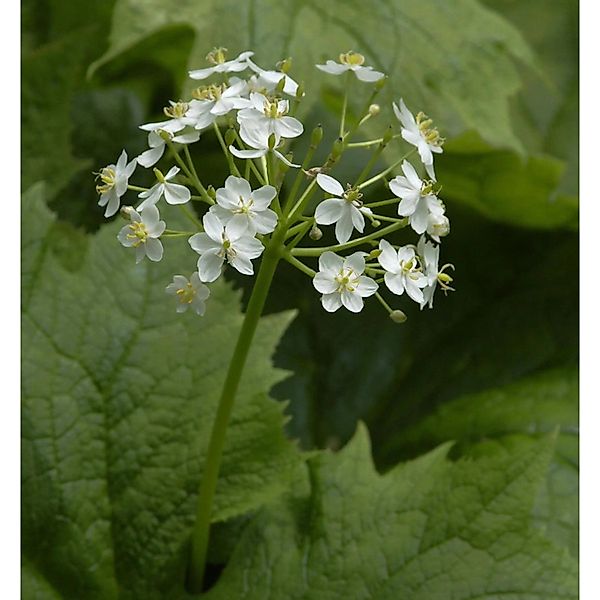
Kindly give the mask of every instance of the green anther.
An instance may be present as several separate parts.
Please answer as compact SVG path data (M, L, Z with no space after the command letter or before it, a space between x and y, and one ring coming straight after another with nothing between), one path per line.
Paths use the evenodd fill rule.
M148 233L145 225L141 222L135 221L128 226L132 233L126 234L129 239L135 240L132 245L136 247L143 243L145 243L148 237Z
M181 304L191 304L196 294L196 292L190 282L188 282L185 288L177 289L176 293Z
M353 51L350 51L346 53L341 53L339 56L340 63L347 65L354 66L359 66L363 65L365 61L365 57L361 54L357 53Z
M209 63L216 65L224 63L226 59L227 49L228 48L221 47L215 48L207 54L206 59Z
M189 109L189 104L183 101L179 101L171 106L163 108L163 111L166 116L176 119L183 117Z
M441 283L448 284L452 282L453 278L446 273L439 273L438 275L438 279Z

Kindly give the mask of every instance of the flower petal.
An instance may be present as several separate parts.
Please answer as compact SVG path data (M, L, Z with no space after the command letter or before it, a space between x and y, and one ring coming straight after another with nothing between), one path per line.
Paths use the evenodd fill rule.
M402 275L395 273L387 272L384 276L384 280L386 285L391 292L398 295L402 295L405 289L404 284L404 279Z
M218 250L214 249L202 254L198 261L198 271L201 281L206 282L211 282L216 280L220 276L224 258L218 255Z
M329 294L333 293L338 289L338 285L335 281L330 273L318 272L313 279L313 285L317 291L325 294Z
M216 215L211 212L209 212L204 215L203 220L203 224L205 231L211 239L218 243L218 244L222 245L223 241L223 235L224 227L222 223Z
M189 189L183 185L170 183L166 183L164 186L164 192L165 198L168 203L172 205L184 204L188 202L191 197L191 193Z
M354 229L351 211L347 209L342 211L343 212L340 218L336 223L335 232L336 238L340 244L346 243L350 238Z
M340 293L336 293L326 294L322 295L321 300L323 307L326 311L331 313L337 311L342 305Z
M319 270L322 272L330 272L336 275L340 272L343 267L344 263L344 259L341 257L330 251L325 251L319 258Z
M250 184L247 180L241 177L230 175L225 182L225 189L230 192L236 197L241 197L245 200L248 200L252 192Z
M341 294L341 301L344 307L350 311L354 313L358 313L363 309L364 303L362 297L355 293L347 290L343 290Z
M398 255L396 251L387 240L383 239L380 242L380 246L381 253L378 257L378 261L385 270L391 273L399 273L400 269Z
M323 201L316 207L315 214L315 219L318 224L328 225L337 222L342 216L346 203L346 201L339 198L332 198Z
M148 238L145 243L145 251L147 256L151 261L156 262L161 261L163 254L163 248L162 244L159 239L153 238Z
M326 192L338 197L342 197L344 193L343 186L337 180L330 176L320 173L319 173L316 178L318 185Z

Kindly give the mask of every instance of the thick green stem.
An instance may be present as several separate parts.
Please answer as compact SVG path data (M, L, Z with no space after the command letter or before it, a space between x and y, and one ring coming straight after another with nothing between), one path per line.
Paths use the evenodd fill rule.
M240 381L251 345L281 253L282 244L286 231L286 227L280 227L275 232L263 255L262 261L228 370L219 402L208 446L205 467L199 491L196 514L196 519L191 542L191 564L189 582L193 592L200 592L202 588L209 541L212 506L218 479L226 433Z

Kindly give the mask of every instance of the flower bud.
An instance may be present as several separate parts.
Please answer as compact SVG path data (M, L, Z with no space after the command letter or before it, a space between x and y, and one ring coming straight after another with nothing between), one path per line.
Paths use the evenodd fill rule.
M323 137L323 129L320 123L313 130L311 134L311 145L316 147L321 141Z
M389 126L386 130L382 139L382 145L387 145L393 138L394 132L392 126Z
M318 228L316 224L314 224L311 229L309 233L309 236L312 240L317 241L321 239L323 235L322 229Z
M372 226L376 228L381 226L381 222L379 220L375 219L374 218L371 222Z
M368 109L369 114L372 116L377 116L380 112L380 105L376 104L371 104Z
M209 185L207 189L207 193L212 199L216 199L216 192L215 188L211 185Z
M374 259L378 258L381 254L382 251L378 248L376 248L372 250L371 251L368 256L369 256L370 259Z
M398 309L392 311L389 315L390 319L395 323L399 323L397 324L403 323L407 321L407 317L405 313L402 311Z
M231 145L235 141L236 135L236 133L234 129L230 128L225 132L225 134L224 138L227 145Z
M374 87L376 91L380 91L386 85L388 78L386 75L385 77L383 77L376 82Z
M343 138L337 138L333 145L331 156L336 160L340 157L344 150L344 143L342 139Z

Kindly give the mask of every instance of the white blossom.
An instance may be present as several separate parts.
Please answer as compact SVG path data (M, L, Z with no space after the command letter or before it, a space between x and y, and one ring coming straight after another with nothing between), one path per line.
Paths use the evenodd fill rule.
M278 86L283 78L284 81L282 92L290 96L296 97L298 89L298 84L285 72L274 70L265 70L255 64L252 60L248 58L247 62L249 66L256 74L255 78L251 78L252 80L251 86L257 91L263 89L267 92L273 92Z
M341 184L331 176L319 173L316 178L318 185L326 192L335 197L322 201L317 207L315 213L316 223L326 225L336 223L335 232L338 242L345 243L350 239L353 229L363 233L365 223L363 214L372 215L372 210L362 206L360 191L351 188L344 190Z
M153 169L158 180L158 183L148 190L139 193L138 197L143 199L143 202L138 206L138 210L143 210L146 206L155 205L163 195L168 204L174 205L187 203L191 197L189 189L182 185L169 182L180 172L179 168L174 166L164 175L157 169Z
M231 84L212 85L200 87L196 89L192 92L193 99L189 102L189 109L186 116L194 121L194 127L197 129L203 129L211 125L218 117L226 114L233 110L251 107L251 101L244 97L248 92L248 86L246 82L237 78L232 78Z
M374 70L369 66L364 66L365 57L358 53L351 51L339 55L339 63L328 59L324 65L317 64L316 67L320 70L329 74L338 75L350 71L354 73L359 80L367 82L375 82L383 78L385 74Z
M352 312L357 313L363 309L363 298L374 295L378 288L377 283L372 279L364 275L366 252L356 252L344 259L332 252L326 251L319 258L319 271L313 279L313 284L316 290L323 294L321 300L324 309L329 312L333 312L343 306Z
M393 102L393 109L396 116L403 126L401 132L403 139L416 147L423 163L429 176L435 181L435 175L433 161L433 153L443 153L442 146L444 139L440 137L438 130L432 127L432 120L427 117L424 113L419 112L415 118L407 108L403 100L404 99L400 99L400 107Z
M422 289L423 295L423 299L419 306L423 309L427 304L431 309L433 306L433 297L438 283L444 292L451 291L455 291L448 284L452 282L452 277L445 272L449 268L454 269L454 265L448 264L444 265L440 270L439 265L439 257L440 247L427 240L425 236L421 236L417 246L417 251L421 260L427 282L427 286Z
M278 144L281 138L293 138L297 137L303 133L303 126L301 122L293 117L287 116L289 109L289 104L288 100L270 99L260 93L254 92L250 94L250 100L252 107L240 110L237 115L237 120L246 130L251 129L259 130L261 135L268 138L271 134L275 136L276 144Z
M277 214L268 208L277 193L276 188L270 185L266 185L253 191L248 181L239 177L229 176L225 182L225 187L216 190L216 203L210 209L228 228L229 233L233 235L246 233L250 235L271 233L275 229L277 222Z
M409 245L402 247L397 251L384 239L381 239L379 247L381 251L378 260L380 264L386 272L384 276L384 280L389 290L395 294L401 295L406 291L409 297L419 304L424 301L422 289L428 285L427 277L423 273L413 246Z
M427 230L429 223L429 217L433 215L437 221L444 215L445 207L433 192L433 182L424 182L418 176L413 166L406 159L401 165L405 176L397 176L389 182L389 188L396 196L402 199L398 206L398 216L409 217L409 222L415 233L422 234Z
M190 103L181 101L177 102L169 101L170 106L163 109L166 116L170 117L168 120L140 125L140 129L147 131L155 131L161 129L173 134L178 132L190 126L195 126L195 121L193 117L188 115L190 108Z
M201 282L198 273L194 271L189 280L181 275L177 275L173 276L173 282L167 286L165 290L167 294L175 296L177 301L176 312L181 313L185 312L191 307L198 315L202 316L205 312L206 307L205 300L210 296L210 291L208 287Z
M219 73L240 72L249 67L247 59L255 54L251 51L246 51L241 53L234 59L227 61L225 60L227 48L216 48L205 57L213 66L207 68L189 71L190 78L197 80L203 80L215 73Z
M131 208L128 212L130 219L130 223L123 227L120 231L117 237L123 246L136 248L136 263L138 263L146 256L152 261L156 262L161 260L163 253L163 246L159 239L166 227L165 221L160 220L159 210L154 206L149 206L139 212Z
M441 242L440 238L446 236L450 230L450 223L448 218L444 214L430 213L428 217L427 229L426 230L429 236L437 242Z
M149 132L148 137L148 143L149 149L141 153L136 159L139 164L146 168L154 166L160 159L163 155L167 143L165 138L174 143L185 144L189 144L198 141L200 133L194 129L187 127L176 135L164 130L154 130Z
M104 216L109 217L113 215L119 210L120 200L127 190L128 185L128 181L135 169L137 163L135 159L128 163L126 151L123 150L116 164L111 164L105 167L98 173L98 177L102 183L97 185L96 189L100 196L98 204L102 207L106 206Z
M271 149L269 143L269 134L267 129L248 127L244 121L240 127L240 136L243 142L251 148L241 150L232 145L229 146L230 152L235 156L242 159L251 159L266 156L269 151L272 151L274 155L288 166L298 168L300 165L292 163L280 152L277 149L278 143Z
M264 248L261 242L247 233L232 232L230 224L224 225L215 214L209 212L203 217L204 232L193 235L189 240L189 244L200 256L198 263L198 271L200 279L205 282L212 282L219 277L223 263L225 260L242 274L252 275L254 271L251 260L258 257L263 252Z

